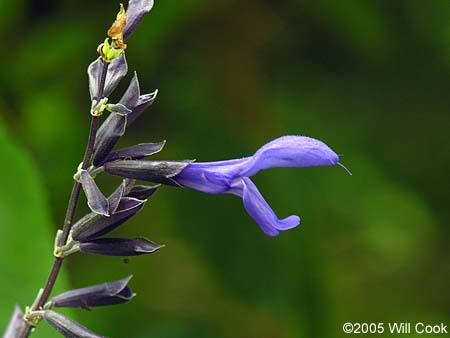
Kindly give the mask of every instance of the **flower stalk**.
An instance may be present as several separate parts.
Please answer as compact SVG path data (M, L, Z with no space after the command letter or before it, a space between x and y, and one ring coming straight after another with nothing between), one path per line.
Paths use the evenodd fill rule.
M190 160L165 160L151 161L144 159L163 150L166 142L143 143L117 150L116 145L127 129L155 100L157 91L142 95L136 72L127 89L118 103L109 103L109 96L127 73L128 67L125 56L126 40L133 32L143 17L153 7L153 0L130 0L126 13L122 4L113 24L107 33L109 37L97 48L101 56L89 65L88 70L91 103L90 110L91 120L88 139L82 161L73 177L74 181L62 229L57 231L53 254L55 258L44 287L39 292L33 304L26 308L24 315L17 306L3 338L27 338L36 326L43 320L65 337L83 338L90 337L103 337L54 310L60 307L76 307L84 309L120 304L130 301L135 295L128 286L131 276L115 281L68 291L49 299L65 258L73 253L92 254L110 256L135 256L153 253L164 247L142 236L131 238L104 237L143 209L148 199L163 185L190 189L209 194L232 194L242 198L245 209L267 236L277 236L280 232L294 228L301 222L299 216L292 215L280 220L249 177L263 170L279 167L341 166L347 170L339 161L339 156L322 141L303 136L284 136L267 143L250 156L233 160L197 163ZM101 173L122 177L122 182L110 196L105 197L94 178ZM91 212L75 221L76 211L82 189ZM151 186L137 185L136 180L148 181L157 184ZM110 113L100 126L100 119L106 112Z
M63 227L62 233L60 237L60 243L66 244L73 222L81 190L81 183L74 181L72 191L69 200ZM47 301L53 289L59 273L61 269L64 257L55 257L55 259L48 277L42 292L36 303L31 309L32 312L43 307ZM92 156L97 132L99 124L99 116L92 116L87 144L83 158L81 169L87 169ZM109 63L103 62L102 74L98 89L99 97L103 96L104 87ZM30 334L33 328L33 326L28 323L27 327L23 334L20 338L27 338Z

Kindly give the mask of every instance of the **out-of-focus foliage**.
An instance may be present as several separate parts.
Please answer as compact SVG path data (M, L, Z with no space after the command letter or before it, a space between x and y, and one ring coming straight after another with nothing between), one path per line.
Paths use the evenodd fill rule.
M232 196L210 196L186 190L164 188L150 200L145 210L117 233L130 236L143 235L168 246L153 256L133 258L128 264L115 258L78 255L65 264L74 288L134 275L131 285L138 295L130 304L87 312L76 311L78 321L110 337L244 338L339 337L343 322L450 322L449 211L448 183L450 168L449 114L450 62L450 2L444 0L370 1L173 0L156 2L153 10L128 42L127 57L131 70L138 70L143 93L159 88L157 101L126 134L120 145L168 139L166 150L158 158L212 160L248 155L267 141L283 134L303 134L321 139L343 156L342 161L354 172L353 178L338 168L281 169L260 173L255 179L262 192L280 216L299 212L303 225L276 238L266 238L244 210L239 199ZM30 150L49 198L54 227L50 228L38 215L47 211L22 208L33 221L33 236L49 237L62 221L73 174L81 158L89 122L89 102L86 69L118 8L114 1L0 0L0 31L3 69L0 73L0 112L11 136ZM9 182L0 191L2 201L15 192L13 183L26 185L28 178L18 179L14 170L5 170L2 179ZM7 294L24 303L33 296L18 289ZM7 255L9 270L20 257L1 247L1 255ZM101 178L106 193L112 191L118 179ZM16 226L17 235L29 236L30 224ZM28 281L37 289L40 285L30 270ZM116 100L128 81L124 81L115 95Z
M45 281L52 262L52 256L48 255L41 257L39 252L48 252L52 250L52 237L53 231L48 211L47 199L43 189L40 177L36 172L35 165L20 147L12 142L1 126L0 131L0 155L2 162L0 169L0 177L2 177L2 191L0 195L0 245L2 252L0 260L1 271L0 288L0 306L1 330L6 327L15 304L20 304L23 311L25 306L35 298L37 293L36 285L42 285ZM57 286L58 291L67 288L68 284L63 272ZM59 337L56 333L49 329L40 331L40 337Z

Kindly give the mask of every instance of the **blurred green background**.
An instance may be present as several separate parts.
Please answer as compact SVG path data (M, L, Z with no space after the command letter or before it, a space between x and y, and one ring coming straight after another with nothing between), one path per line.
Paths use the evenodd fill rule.
M111 99L119 99L134 70L138 71L143 93L159 89L158 101L128 131L119 146L168 139L166 149L156 158L208 161L248 156L267 141L284 134L301 134L321 139L337 151L354 174L352 178L338 167L269 170L253 178L280 218L299 213L303 225L276 238L267 238L246 213L239 198L229 195L212 196L184 189L163 188L152 198L144 210L114 234L132 236L143 235L168 246L154 255L133 258L127 263L120 259L81 254L68 258L57 289L79 287L134 275L131 285L138 296L126 305L85 311L73 310L69 315L101 334L112 337L251 338L341 337L344 322L403 322L450 323L449 175L450 167L450 0L371 1L229 0L157 0L153 10L128 41L127 56L130 72ZM89 124L89 102L86 71L118 8L117 1L0 0L0 29L2 69L0 73L0 148L2 188L0 192L0 332L4 328L15 303L29 304L48 273L53 235L63 219L74 172L82 157ZM101 177L102 190L109 194L120 179ZM56 337L50 330L38 329L34 337ZM86 212L84 196L77 215Z

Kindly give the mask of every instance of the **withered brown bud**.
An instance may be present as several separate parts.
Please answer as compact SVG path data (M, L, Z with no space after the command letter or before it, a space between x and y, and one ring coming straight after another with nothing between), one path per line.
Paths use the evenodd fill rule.
M109 37L115 41L117 47L121 49L126 49L126 45L123 40L123 31L127 21L127 17L123 4L120 4L120 9L116 17L116 19L110 28L107 33Z

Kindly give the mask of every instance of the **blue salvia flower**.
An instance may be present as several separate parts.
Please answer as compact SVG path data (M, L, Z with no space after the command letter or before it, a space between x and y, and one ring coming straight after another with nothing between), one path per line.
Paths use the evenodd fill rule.
M328 166L339 164L339 156L324 143L316 139L303 136L285 136L276 139L263 146L252 156L234 160L200 163L188 163L184 169L176 175L168 177L159 177L153 168L160 168L159 161L119 161L106 163L104 167L105 171L111 174L130 178L141 179L160 183L180 186L211 194L222 194L227 193L237 195L243 199L244 207L268 236L277 236L280 231L286 230L296 227L300 222L300 218L296 214L283 219L278 218L249 177L253 176L262 170L278 167L295 167Z

